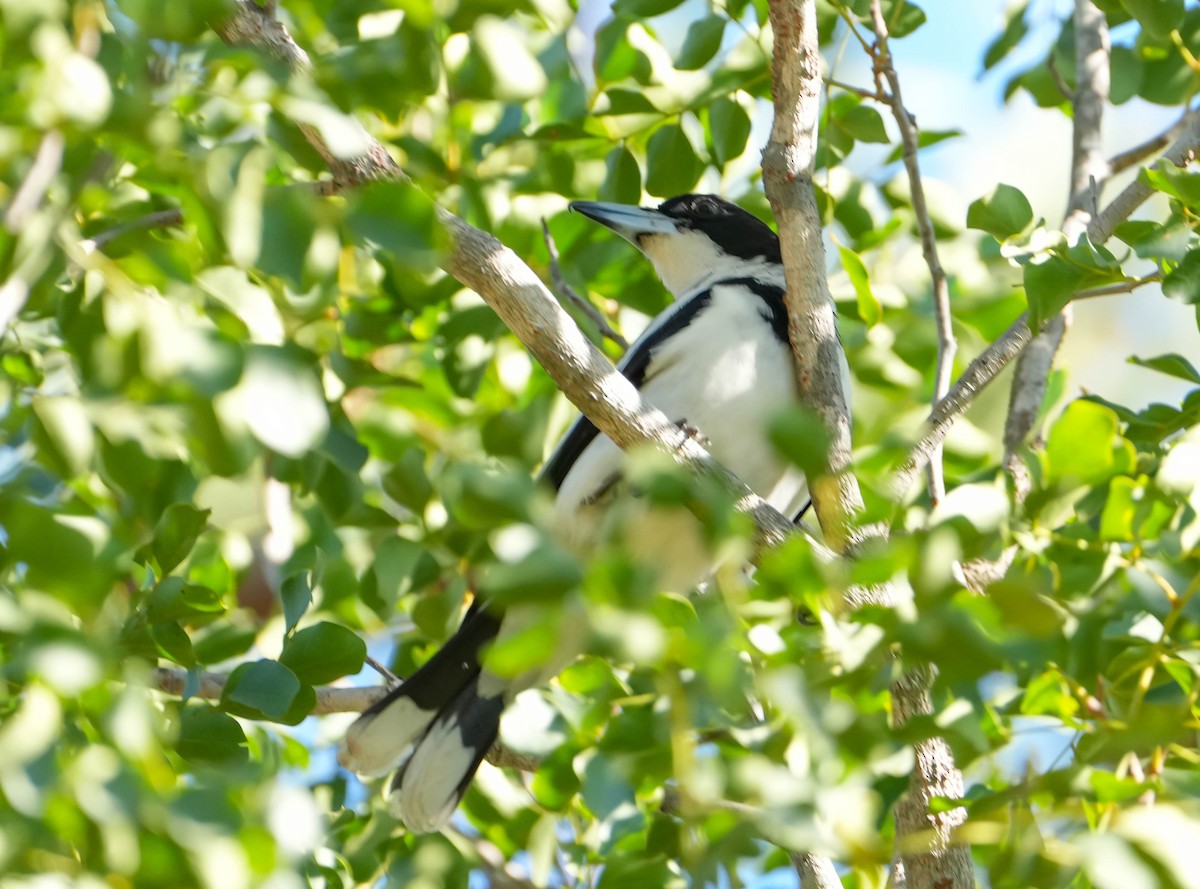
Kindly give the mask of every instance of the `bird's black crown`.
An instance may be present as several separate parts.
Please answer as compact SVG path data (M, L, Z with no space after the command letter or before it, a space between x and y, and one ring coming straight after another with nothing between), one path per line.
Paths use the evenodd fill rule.
M659 211L687 227L702 231L727 254L744 259L762 257L771 262L782 263L778 238L768 225L741 207L713 195L699 194L688 194L671 198L660 205Z

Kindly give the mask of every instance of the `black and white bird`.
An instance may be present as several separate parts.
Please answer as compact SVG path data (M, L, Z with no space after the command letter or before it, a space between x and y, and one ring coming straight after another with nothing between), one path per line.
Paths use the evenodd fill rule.
M711 454L775 507L790 514L802 511L808 500L803 477L774 453L766 434L768 422L798 399L783 298L785 283L778 238L764 222L734 204L710 195L683 195L652 209L608 203L574 202L570 208L609 228L646 255L675 301L654 319L617 367L639 389L647 401L675 421L699 432ZM527 615L495 612L475 602L455 635L415 674L352 723L338 757L347 768L374 776L396 770L389 794L390 807L412 832L435 831L449 820L498 732L501 713L518 692L551 678L577 651L564 652L565 659L517 678L499 677L481 668L482 651L490 642L526 622ZM584 556L602 534L623 464L623 453L584 416L569 430L543 466L541 479L556 491L556 527L565 545ZM663 568L659 582L664 589L687 592L715 568L703 543L698 520L683 511L646 509L621 518L637 526L622 538Z

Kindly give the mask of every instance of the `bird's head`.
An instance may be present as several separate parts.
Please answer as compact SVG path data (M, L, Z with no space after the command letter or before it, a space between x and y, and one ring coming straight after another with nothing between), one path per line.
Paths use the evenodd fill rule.
M770 227L746 210L715 196L690 194L669 199L655 209L622 204L579 201L570 204L570 208L604 225L636 246L653 264L664 285L678 298L703 285L722 279L751 276L782 279L779 240Z

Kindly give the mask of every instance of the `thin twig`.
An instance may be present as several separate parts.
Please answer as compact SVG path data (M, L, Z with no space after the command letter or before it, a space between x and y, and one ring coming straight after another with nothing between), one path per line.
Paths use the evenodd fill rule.
M622 335L614 330L600 311L589 301L575 290L565 278L561 270L559 253L546 219L542 218L541 222L544 240L549 256L549 271L551 276L552 288L557 296L570 302L595 325L600 335L614 342L624 351L628 349L628 343Z
M403 680L395 674L386 666L371 656L367 656L364 662L382 676L390 687L395 687L400 685Z
M949 391L958 346L953 330L947 279L939 258L934 226L929 213L918 160L919 136L917 123L903 103L900 81L888 48L889 35L880 4L873 1L871 11L876 38L874 58L874 71L879 93L885 93L883 81L887 82L891 108L899 129L903 148L903 162L908 175L910 193L924 258L930 274L937 333L937 355L931 404L936 406ZM930 455L928 469L931 505L936 506L946 495L940 443Z
M1109 159L1108 164L1110 174L1114 175L1138 164L1163 150L1184 131L1188 118L1186 111L1177 121L1164 131L1140 144L1120 152Z
M1130 293L1143 286L1161 281L1163 277L1161 273L1155 272L1140 278L1135 278L1116 283L1077 292L1073 297L1074 301Z
M81 242L81 246L85 253L92 253L100 250L116 239L136 231L177 226L183 222L183 213L179 208L153 212L105 230L92 237Z
M1109 239L1118 225L1123 222L1155 192L1150 186L1137 179L1115 196L1102 211L1098 213L1088 226L1087 233L1092 243L1101 243ZM1182 168L1195 161L1200 145L1200 110L1192 110L1185 115L1182 127L1175 141L1162 155L1159 160Z
M826 79L826 84L830 87L836 88L859 97L876 101L886 104L890 104L891 98L886 93L879 89L872 90L856 86L842 82L831 77Z

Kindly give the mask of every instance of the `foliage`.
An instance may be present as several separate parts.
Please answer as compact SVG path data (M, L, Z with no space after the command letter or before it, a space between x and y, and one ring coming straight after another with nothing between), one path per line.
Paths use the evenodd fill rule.
M666 304L662 290L626 246L561 212L573 196L637 202L700 188L732 192L762 216L755 120L771 96L765 2L739 0L701 10L674 0L618 0L591 34L563 1L285 0L280 15L315 63L311 79L217 38L210 26L232 3L151 4L140 0L3 0L0 130L0 364L0 669L0 885L25 885L48 873L82 885L190 886L391 885L503 885L506 860L537 885L727 885L787 865L786 848L828 852L844 863L847 886L882 886L914 741L940 734L969 774L966 833L989 886L1195 886L1200 674L1200 394L1138 410L1088 397L1048 402L1045 448L1022 452L1034 489L1018 505L999 465L1003 393L985 392L947 447L948 498L896 506L887 483L924 419L937 351L927 285L890 271L914 240L914 213L892 155L865 177L837 174L896 137L871 101L831 85L824 101L817 193L843 269L832 280L855 384L857 471L868 488L868 519L890 521L894 535L847 568L822 564L799 539L768 555L753 583L732 569L692 600L656 592L620 545L581 568L553 546L532 472L568 417L551 384L483 303L435 268L444 243L430 199L496 236L545 273L539 218L549 216L568 279L629 330ZM407 674L453 629L468 588L515 600L581 598L593 629L589 652L548 688L524 697L503 728L508 745L541 759L532 776L485 767L447 835L410 836L327 755L346 719L310 717L318 687L359 672L371 644L402 632L390 663ZM1014 187L979 196L964 219L938 219L964 364L1027 307L1036 322L1090 289L1159 274L1168 296L1198 303L1197 174L1161 163L1140 172L1167 212L1122 224L1108 244L1065 244ZM1112 99L1186 107L1195 91L1200 12L1193 4L1104 0L1114 31ZM314 186L326 170L302 127L349 155L359 148L353 115L393 150L414 184L378 183L332 198ZM747 529L722 495L647 458L637 468L644 495L668 507L701 502L714 549L742 553ZM935 716L891 728L887 690L905 662L936 665ZM1008 89L1069 113L1053 73L1072 82L1071 25ZM887 579L912 589L909 606L848 612L838 604L847 585ZM1016 546L1016 560L985 597L966 592L952 566ZM493 656L497 669L521 670L544 654L561 612L548 606L548 620ZM819 6L821 33L831 47L864 30L867 2ZM1070 741L1056 760L1005 767L1015 740L1036 730ZM990 68L1025 44L1031 12L1020 4L983 62ZM782 452L811 461L805 418L780 418ZM1200 373L1183 355L1130 359L1195 385ZM154 691L156 663L188 671L183 698ZM883 6L897 38L926 19L910 2ZM202 669L229 674L218 701L199 696ZM958 134L923 133L924 146Z

